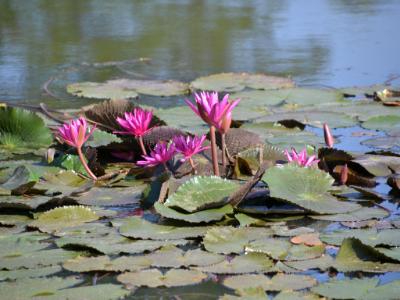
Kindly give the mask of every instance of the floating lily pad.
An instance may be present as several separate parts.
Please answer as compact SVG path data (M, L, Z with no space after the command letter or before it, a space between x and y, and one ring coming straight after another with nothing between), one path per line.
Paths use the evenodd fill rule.
M300 292L287 290L281 292L274 297L274 300L319 300L320 298L318 295L310 293L304 292Z
M5 279L13 280L17 279L18 280L25 278L31 278L46 277L50 275L52 275L61 271L62 270L61 266L55 265L53 266L45 267L41 268L25 269L21 269L9 271L0 271L0 280L7 280Z
M52 277L48 278L23 279L16 281L8 281L0 283L0 293L4 299L30 299L34 297L47 296L51 296L56 294L58 289L67 288L82 282L82 280L71 277L64 278L56 277Z
M249 288L240 289L236 290L235 291L238 296L224 294L224 296L220 297L219 300L264 300L268 297L264 290L260 287L256 287L256 288L249 287Z
M263 179L269 186L271 196L285 200L309 210L320 213L327 213L329 214L349 212L361 208L358 204L340 201L327 192L335 180L327 173L315 168L307 168L301 167L293 163L280 167L275 167L268 169L263 177Z
M25 166L18 166L11 175L4 183L0 184L0 195L21 195L29 191L36 183L39 179L38 176Z
M112 260L107 256L98 256L96 257L78 257L68 261L64 262L63 267L65 269L74 272L82 272L105 271L115 272L130 271L135 271L147 268L151 265L151 260L143 256L129 256L131 257L123 256Z
M351 161L360 165L364 168L371 174L374 176L388 176L392 174L392 170L396 172L396 171L400 171L400 157L393 156L379 155L362 155Z
M115 135L104 131L99 130L95 130L92 135L90 139L85 143L86 146L95 147L93 148L97 147L106 146L112 143L120 143L123 141Z
M191 87L194 89L216 91L221 92L225 91L226 92L240 91L247 87L257 89L264 89L266 90L271 89L288 88L294 86L294 82L288 78L272 76L264 74L235 73L234 73L221 73L217 74L214 74L203 77L198 78L191 83Z
M372 246L382 245L393 246L400 246L400 230L396 229L388 229L379 231L374 228L369 229L364 229L342 230L338 230L328 233L322 233L320 237L323 242L334 245L340 245L344 239L349 238L355 238L359 239L363 243Z
M386 217L390 214L388 212L380 208L375 208L363 207L359 209L345 214L324 215L318 216L310 216L311 218L319 220L323 220L341 222L357 222L366 220L377 219L381 219Z
M291 268L298 269L296 270L302 271L306 271L312 269L318 269L322 271L324 271L328 269L334 265L334 259L329 255L324 255L324 254L321 256L316 258L304 260L292 261L285 261L284 264Z
M400 146L400 140L398 136L391 136L385 137L387 136L383 137L380 137L368 139L361 142L361 144L370 147L372 147L385 150L393 149L397 150Z
M269 291L294 290L300 290L312 287L317 284L316 280L310 276L298 275L278 274L270 278L264 275L259 274L249 275L240 275L236 276L228 277L223 281L223 285L232 289L241 289L251 287L262 287L264 290Z
M375 273L396 272L400 271L400 264L393 263L393 260L389 259L372 247L364 244L360 240L353 238L345 238L343 241L335 261L334 268L341 272L346 272L361 271Z
M370 289L374 288L378 284L379 280L378 278L365 278L361 279L355 278L354 279L338 280L332 280L328 282L323 283L317 286L312 288L312 291L316 293L329 298L342 299L364 299L363 297L368 291Z
M361 124L363 128L376 130L389 131L400 128L400 116L396 115L386 115L384 116L380 116L372 117L366 120Z
M229 196L237 190L239 186L237 183L215 176L206 177L204 176L197 176L190 179L180 186L175 193L168 197L164 204L166 206L170 208L179 208L190 213L212 207L219 207L228 202Z
M29 217L24 215L0 215L0 226L7 226L7 227L11 226L24 225L33 220Z
M56 208L39 215L38 219L32 222L29 226L37 228L44 232L51 232L56 231L61 228L77 226L84 223L94 221L100 219L95 212L88 208L83 206L66 206L62 207Z
M142 271L134 272L130 272L119 275L117 278L118 281L126 285L128 288L135 287L145 286L150 287L157 287L164 286L168 287L177 286L182 286L200 283L202 281L207 278L207 275L201 272L194 270L183 270L173 269L168 271L164 274L156 269L151 269Z
M135 238L158 240L166 240L188 238L193 238L198 237L204 235L208 228L206 227L180 227L160 225L149 222L139 217L132 217L130 218L122 219L122 224L119 228L119 232L123 235L128 237Z
M222 262L210 266L202 267L197 267L193 269L208 273L223 274L240 274L258 272L268 272L272 270L274 266L273 261L264 254L256 253L250 253L248 254L234 257L233 259L227 260L227 259Z
M0 147L7 150L22 153L30 153L36 149L49 146L52 141L52 136L49 129L45 125L42 119L34 113L16 108L4 107L6 108L0 108Z
M65 199L65 201L61 199L56 199L52 197L44 196L35 196L26 198L19 196L0 196L0 208L9 208L23 210L36 210L39 206L46 205L56 205L71 204L72 200Z
M221 253L225 254L234 253L239 253L243 252L245 247L250 241L267 237L272 235L271 229L263 228L259 228L249 227L245 228L223 227L215 227L208 230L203 240L203 243L206 250L216 253Z
M166 206L159 202L154 203L154 207L157 213L164 217L178 220L182 220L191 223L198 223L216 221L220 220L227 214L233 213L233 209L231 205L226 205L220 208L213 208L193 213L189 214L180 212Z
M188 85L184 83L176 81L138 80L129 79L119 79L115 80L110 80L103 83L89 82L74 83L67 86L67 92L76 96L81 97L103 99L114 99L135 98L139 95L137 93L155 96L169 96L186 94L189 89Z

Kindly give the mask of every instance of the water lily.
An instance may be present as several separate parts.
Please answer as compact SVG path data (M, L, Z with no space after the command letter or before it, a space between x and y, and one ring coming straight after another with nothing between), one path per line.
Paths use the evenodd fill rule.
M117 121L124 131L115 131L115 133L135 136L138 140L143 154L145 155L147 154L144 145L142 137L151 129L150 125L153 115L152 111L148 111L140 108L136 108L131 112L127 112L124 114L124 118L117 117Z
M141 156L145 159L143 160L137 161L137 165L147 167L154 167L160 164L162 164L166 167L164 168L167 169L166 163L174 156L176 152L175 146L172 142L169 145L164 142L161 142L156 144L155 148L151 151L149 155L143 155Z
M328 148L332 148L334 144L334 139L329 128L329 127L325 122L323 125L323 129L325 142Z
M185 161L188 160L193 170L194 173L195 171L195 166L193 161L192 156L205 150L211 147L206 146L204 148L202 145L206 139L206 135L202 135L201 137L195 136L194 137L188 136L178 136L173 138L173 142L175 146L177 152L182 153L184 157L181 161Z
M343 185L345 185L348 179L348 168L347 164L343 164L345 165L341 168L340 175L340 183Z
M319 161L314 154L308 158L306 148L305 148L299 153L297 153L295 149L292 148L292 150L290 154L288 150L285 150L284 152L289 163L290 162L294 162L300 165L300 166L307 167L317 164Z
M191 109L207 123L210 127L211 146L214 174L219 176L217 152L215 133L216 127L219 130L227 131L231 121L231 113L234 107L239 103L239 99L229 102L229 94L226 94L220 102L217 92L204 92L195 93L195 98L196 106L188 100L185 100ZM225 162L225 153L224 142L223 145L223 162Z
M82 147L83 145L93 133L96 127L89 128L86 119L82 117L78 118L80 119L73 120L69 123L65 124L58 128L58 137L67 144L75 148L76 148L79 158L86 171L92 179L97 180L97 177L93 173L88 166L85 158L82 152Z

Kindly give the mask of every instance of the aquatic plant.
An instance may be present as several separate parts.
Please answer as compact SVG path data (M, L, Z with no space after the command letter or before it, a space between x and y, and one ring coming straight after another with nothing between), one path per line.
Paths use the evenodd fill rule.
M168 169L166 163L175 155L176 151L175 146L173 143L167 144L165 142L161 142L156 144L155 148L151 151L149 155L143 155L141 156L145 159L136 162L140 166L150 167L154 167L160 164L163 164L166 170Z
M285 150L285 154L288 161L289 162L294 162L301 166L306 167L308 167L317 164L319 161L314 154L308 158L306 148L304 148L299 154L293 147L291 153L288 152L288 150Z
M204 122L208 124L210 128L210 132L212 156L214 174L219 176L217 149L215 133L216 128L221 129L226 133L227 129L226 128L228 124L230 126L232 109L239 103L240 99L229 102L229 94L226 94L219 102L218 93L216 92L206 92L204 91L199 93L195 93L196 106L187 99L185 101L189 106ZM225 156L224 148L221 156ZM225 158L222 159L225 163Z
M92 179L97 180L97 178L88 166L85 158L82 152L82 146L89 138L93 133L97 126L89 127L85 118L81 117L79 119L73 120L69 123L65 124L58 128L58 137L67 144L72 147L76 148L79 158L83 166L88 174Z
M142 151L142 154L147 155L146 149L145 149L143 141L143 136L151 129L150 125L153 115L152 111L148 111L140 108L136 108L131 112L127 112L124 114L124 118L117 117L117 121L119 124L125 131L115 131L114 133L129 135L133 135L137 138Z
M327 123L324 123L323 125L323 129L325 142L328 148L332 148L334 144L334 139L331 132L329 127Z
M203 147L202 145L206 139L206 135L202 135L201 137L193 136L195 137L187 136L180 136L174 137L173 142L177 151L178 152L183 154L184 156L185 157L180 160L183 162L187 160L188 160L192 168L193 173L195 173L196 172L195 165L193 161L192 156L203 151L204 150L211 148L208 146Z

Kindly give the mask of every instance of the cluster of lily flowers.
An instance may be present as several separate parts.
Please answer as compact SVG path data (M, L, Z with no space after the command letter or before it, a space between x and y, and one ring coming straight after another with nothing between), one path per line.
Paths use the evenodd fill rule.
M114 133L134 136L137 140L141 148L143 160L137 161L137 165L145 167L154 167L158 165L163 165L167 170L167 162L171 159L178 153L183 154L182 162L188 161L192 168L192 173L196 172L193 156L211 147L203 146L207 135L197 136L175 136L169 143L162 141L157 143L152 151L148 155L143 142L143 136L147 134L152 128L151 123L153 116L152 111L145 110L141 108L136 108L131 112L126 112L123 117L117 117L116 120L123 130L114 132ZM240 99L229 101L229 96L227 93L220 101L217 92L201 92L194 94L195 100L195 104L186 99L185 101L192 110L198 116L209 126L210 132L212 161L214 174L219 176L219 169L216 140L216 130L221 134L222 166L225 170L226 162L226 155L225 136L229 129L232 121L232 111L238 104ZM89 127L85 118L81 117L79 119L73 120L69 123L65 124L58 129L58 138L77 150L80 160L90 177L95 180L97 179L88 166L86 161L82 152L82 146L89 138L93 133L96 128L95 126ZM288 162L292 162L304 167L310 167L316 165L319 161L314 154L308 157L305 149L298 153L293 148L291 151L285 150L285 154L287 158ZM329 147L333 147L333 138L327 125L324 123L324 134L326 143Z

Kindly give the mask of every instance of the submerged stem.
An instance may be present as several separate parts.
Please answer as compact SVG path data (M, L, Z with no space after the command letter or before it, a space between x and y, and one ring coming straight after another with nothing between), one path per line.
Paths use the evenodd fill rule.
M192 168L192 173L194 176L197 172L196 167L195 169L195 165L192 158L190 156L189 161L189 162Z
M143 155L147 155L147 154L143 141L143 137L141 136L138 137L139 144L141 148L142 153Z
M220 176L219 171L218 163L217 148L216 141L215 128L214 126L210 126L210 132L211 144L212 160L214 175L219 176Z
M93 180L97 180L97 178L90 169L87 164L86 160L84 156L81 148L77 148L78 155L81 162L84 168L88 174Z

